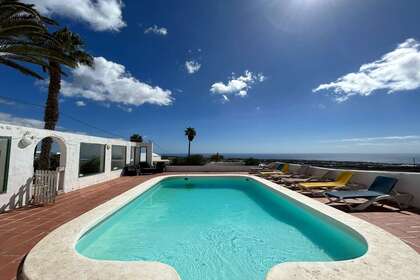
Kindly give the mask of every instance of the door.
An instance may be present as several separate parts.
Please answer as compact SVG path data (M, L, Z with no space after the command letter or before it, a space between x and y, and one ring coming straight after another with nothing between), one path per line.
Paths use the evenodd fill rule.
M0 193L3 193L7 191L7 186L8 172L9 164L10 146L10 142L11 138L9 137L0 137Z

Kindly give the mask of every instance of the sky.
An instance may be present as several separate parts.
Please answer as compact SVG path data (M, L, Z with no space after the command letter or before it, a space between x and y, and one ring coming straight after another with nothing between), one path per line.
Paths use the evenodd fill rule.
M159 153L180 153L186 151L188 145L183 129L192 126L198 133L192 144L192 153L420 153L420 16L420 1L368 0L191 0L187 1L91 0L24 0L35 4L39 11L80 34L86 44L85 49L96 58L94 69L84 66L66 70L61 92L59 129L103 136L127 137L136 132L155 142ZM0 64L0 121L42 127L43 108L46 98L46 82L39 82Z

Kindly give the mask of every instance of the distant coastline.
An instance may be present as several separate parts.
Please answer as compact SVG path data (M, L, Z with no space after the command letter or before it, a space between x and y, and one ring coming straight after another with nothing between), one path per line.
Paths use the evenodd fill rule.
M266 154L244 153L219 153L224 156L224 160L238 160L250 158L254 158L263 161L261 162L278 161L283 161L291 163L315 165L316 166L332 168L337 168L363 170L378 170L389 171L412 172L420 172L420 154L415 153L411 154L406 153L384 154L371 154L341 153L329 153L285 154ZM163 155L169 157L184 157L186 154L177 154L175 153ZM204 153L203 156L208 157L212 155L211 153Z
M364 153L289 153L246 153L220 153L226 159L230 158L235 159L253 158L263 160L293 160L316 161L328 161L351 162L381 163L394 164L412 165L416 163L420 164L420 153L414 153L411 154L407 153L372 153L368 154ZM169 153L164 156L178 156L182 157L186 155L182 153ZM202 155L208 157L215 153L199 153Z

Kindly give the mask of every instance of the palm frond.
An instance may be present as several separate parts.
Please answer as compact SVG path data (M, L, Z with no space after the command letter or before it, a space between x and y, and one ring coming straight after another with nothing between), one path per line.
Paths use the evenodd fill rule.
M43 80L44 78L40 75L34 71L13 61L14 60L7 59L2 56L0 56L0 64L2 64L10 67L15 69L24 74L27 75L34 77L38 79Z
M75 68L80 64L91 66L93 65L93 57L83 50L83 41L77 33L71 32L67 27L50 34L48 31L48 25L57 25L55 21L41 15L35 10L33 5L22 3L16 0L0 0L0 52L3 58L0 64L14 65L20 72L31 73L30 70L15 61L21 61L27 63L37 64L48 71L53 63L66 66L70 68ZM61 74L65 72L60 70Z
M53 33L54 38L61 43L62 51L75 62L76 66L80 64L89 66L93 66L93 57L83 49L83 45L84 45L83 41L80 36L76 33L71 31L66 27Z
M49 66L48 61L41 58L25 55L6 54L3 54L1 57L6 59L13 60L21 61L38 65L44 68L44 67L48 68Z
M19 61L38 65L46 69L49 65L48 61L53 60L73 68L78 64L74 60L61 51L61 43L48 33L47 25L56 25L56 22L39 14L34 7L34 5L22 3L16 0L0 0L0 50L1 58L0 63L16 69L25 74L38 78L43 78L31 69L18 63Z
M52 60L65 65L71 68L75 68L77 66L77 62L70 56L63 53L60 49L52 48L45 48L44 46L36 44L24 42L25 43L20 43L0 44L0 52L19 55L25 55L35 57L39 57L48 60Z

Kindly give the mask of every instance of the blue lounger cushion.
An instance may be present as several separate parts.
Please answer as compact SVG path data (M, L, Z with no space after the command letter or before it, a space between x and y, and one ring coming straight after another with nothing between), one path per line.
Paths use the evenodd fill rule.
M378 176L371 185L368 190L352 191L329 191L324 194L329 197L333 197L341 199L362 198L372 198L390 194L396 184L398 180L394 178L382 176Z
M276 168L276 169L281 171L283 169L284 165L285 164L278 164Z
M324 194L330 197L333 197L341 199L360 198L369 198L381 196L386 194L374 191L365 190L363 191L329 191Z

